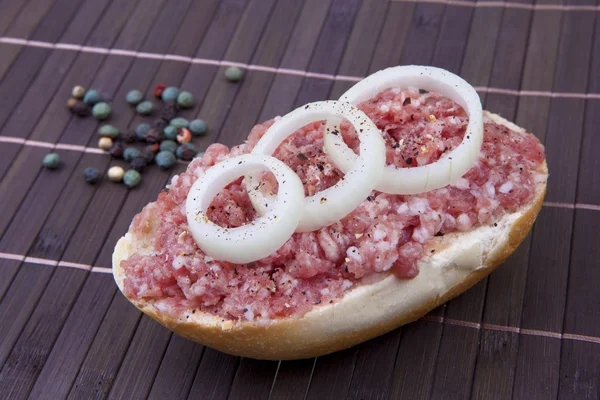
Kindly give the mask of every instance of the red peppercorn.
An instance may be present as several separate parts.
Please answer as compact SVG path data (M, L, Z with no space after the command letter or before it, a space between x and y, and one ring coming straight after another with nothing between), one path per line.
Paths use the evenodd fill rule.
M166 86L162 84L158 84L160 85L156 85L154 92L154 96L158 98L160 98L162 94L163 91L165 90Z

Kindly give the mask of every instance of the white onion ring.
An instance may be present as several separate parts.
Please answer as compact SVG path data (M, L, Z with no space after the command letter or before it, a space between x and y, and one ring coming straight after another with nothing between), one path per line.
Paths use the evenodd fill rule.
M332 116L342 117L348 120L360 134L360 155L355 157L351 167L345 171L345 176L335 185L307 198L302 218L296 232L303 232L312 231L339 221L354 210L366 199L373 189L385 165L385 144L381 135L372 120L357 108L347 103L332 101L325 101L307 104L284 116L271 126L253 149L253 153L272 155L283 141L299 129L312 122L326 119ZM246 178L247 189L255 209L262 215L269 207L270 199L254 188L257 177L247 173Z
M398 168L394 166L386 166L374 189L391 194L417 194L444 187L455 182L473 167L479 157L481 147L483 140L483 113L480 99L475 89L459 76L439 68L418 66L398 66L379 71L360 81L340 97L340 101L356 105L373 97L386 89L415 87L436 92L453 100L464 108L469 119L464 138L460 145L450 152L444 154L434 163L412 168ZM345 172L351 169L358 157L346 144L340 135L326 134L324 140L325 150L338 168Z
M194 239L204 253L217 259L239 264L249 263L271 255L289 239L298 225L305 204L304 189L299 178L289 166L273 157L257 154L246 154L225 160L208 169L192 186L186 200L186 212L189 228ZM223 228L210 221L206 215L206 210L215 196L232 181L246 173L269 169L275 176L279 184L277 200L269 212L246 225L234 228Z

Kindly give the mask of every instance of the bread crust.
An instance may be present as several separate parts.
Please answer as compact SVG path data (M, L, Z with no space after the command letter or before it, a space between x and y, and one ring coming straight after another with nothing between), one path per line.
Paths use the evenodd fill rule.
M229 354L258 359L280 360L308 358L341 350L386 333L402 325L417 320L435 308L462 293L484 278L509 257L524 239L531 228L542 206L546 190L546 179L539 183L533 201L516 212L503 217L495 227L484 226L465 233L455 233L435 238L429 245L429 249L436 250L432 255L429 250L419 264L419 275L411 280L400 280L390 275L375 283L359 286L349 291L334 303L316 307L302 317L291 317L274 320L232 321L201 312L188 312L177 318L163 312L153 303L128 299L138 308L169 329L189 339ZM113 274L118 287L123 291L124 272L120 265L121 260L127 259L132 252L141 251L146 247L143 238L137 238L130 232L117 242L113 256ZM486 112L486 116L514 130L525 131L497 115ZM544 161L542 171L547 177L547 166Z

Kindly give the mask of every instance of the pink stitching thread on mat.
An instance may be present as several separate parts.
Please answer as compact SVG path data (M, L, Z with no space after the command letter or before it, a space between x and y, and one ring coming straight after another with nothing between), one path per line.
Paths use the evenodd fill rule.
M426 315L420 320L438 323L465 327L479 330L484 329L498 331L504 331L535 336L581 341L596 343L600 344L600 337L587 336L567 333L563 334L556 332L552 332L539 330L523 329L516 327L491 324L482 324L475 322L444 318L444 317ZM0 252L0 259L11 260L55 267L62 267L79 269L99 273L112 273L112 268L93 266L85 264L63 261L59 261L33 257L28 257L21 255L10 253L4 253Z
M422 3L448 5L454 6L478 8L508 8L543 11L600 11L600 7L588 5L571 5L549 4L521 4L514 2L495 1L483 2L472 2L457 0L393 0L391 1L402 3L402 2L411 3Z
M360 81L364 77L326 74L294 69L248 64L224 60L216 60L201 58L193 58L171 54L162 54L134 51L122 49L112 49L63 43L55 43L36 41L10 37L0 37L0 43L16 45L82 52L114 55L150 59L166 60L197 64L220 66L235 66L249 70L279 74L299 76L309 78L354 82ZM576 93L509 89L486 87L474 87L478 91L484 93L501 94L515 96L586 99L600 99L600 93ZM574 9L588 10L587 6L560 6L548 5L548 8L538 8L542 9L551 9L570 10ZM499 2L481 3L466 3L480 6L492 4L508 4ZM506 7L523 8L520 4L514 3ZM527 6L526 7L547 7L544 5ZM600 10L600 7L593 7L594 10ZM443 0L439 4L447 4ZM438 0L431 0L432 3Z

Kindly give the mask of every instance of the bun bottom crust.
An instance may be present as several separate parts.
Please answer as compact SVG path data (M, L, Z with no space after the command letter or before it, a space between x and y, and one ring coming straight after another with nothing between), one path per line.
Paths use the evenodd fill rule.
M504 216L496 226L482 226L466 233L454 233L435 238L430 244L425 256L419 263L419 275L411 280L400 280L390 275L375 283L357 286L349 291L334 303L317 307L301 317L293 317L274 320L234 321L224 321L216 316L200 312L187 312L178 318L161 311L161 305L129 299L136 307L169 329L189 339L229 354L257 359L278 360L309 358L339 351L383 334L422 317L435 308L462 293L487 276L513 253L529 232L542 206L546 190L546 180L538 184L534 200L515 213ZM120 265L120 261L128 258L130 254L147 248L147 241L128 233L117 242L113 256L113 274L118 287L123 291L124 272ZM488 117L513 129L524 130L496 115L486 112ZM542 172L547 175L547 167L544 161Z

